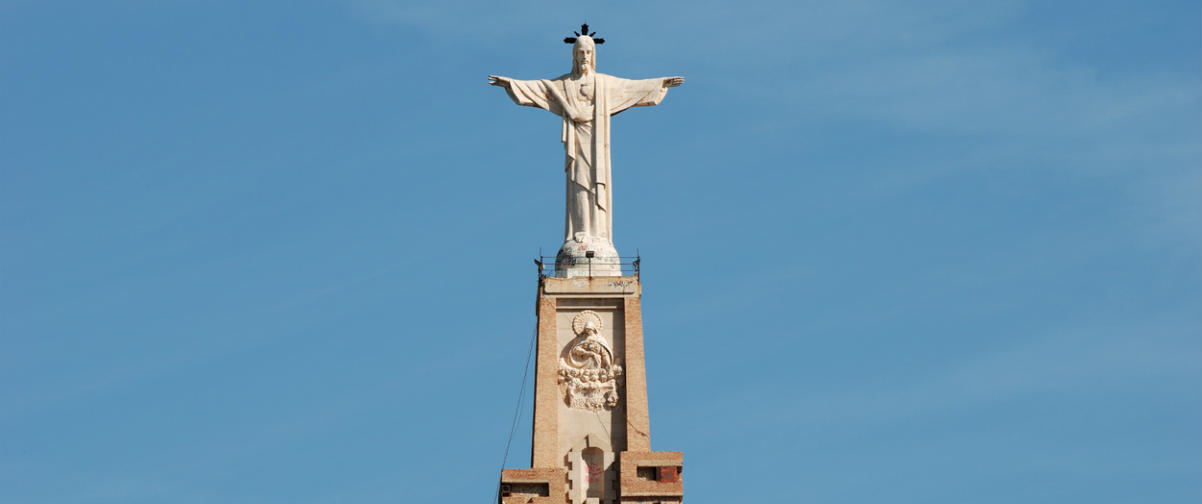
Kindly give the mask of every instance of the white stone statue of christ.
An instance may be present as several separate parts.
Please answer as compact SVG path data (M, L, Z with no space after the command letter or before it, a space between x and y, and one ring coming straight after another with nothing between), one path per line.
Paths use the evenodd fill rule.
M584 25L584 32L574 39L572 72L553 79L519 80L493 75L489 75L489 84L504 87L513 101L519 105L541 108L562 117L562 140L565 151L566 192L565 241L557 259L557 267L561 265L564 257L581 258L591 251L591 257L610 259L617 265L617 253L613 246L611 169L610 162L610 117L631 107L657 105L665 97L668 88L682 85L684 77L668 77L637 80L625 79L595 72L595 44L605 40L592 38ZM590 274L610 275L601 270Z

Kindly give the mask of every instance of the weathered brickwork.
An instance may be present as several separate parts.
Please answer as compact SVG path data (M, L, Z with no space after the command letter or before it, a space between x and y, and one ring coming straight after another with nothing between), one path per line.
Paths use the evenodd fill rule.
M534 418L531 469L506 469L502 474L501 504L565 504L680 503L683 497L682 458L681 452L651 452L649 413L641 311L641 284L637 277L605 277L541 278L536 303L538 326L535 372ZM606 402L581 402L579 397L600 397L588 387L605 385ZM615 390L619 398L607 400ZM620 380L616 390L610 380Z

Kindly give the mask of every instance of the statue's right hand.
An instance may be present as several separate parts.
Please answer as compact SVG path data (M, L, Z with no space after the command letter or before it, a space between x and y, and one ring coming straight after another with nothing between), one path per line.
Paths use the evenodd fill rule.
M488 84L496 86L504 87L508 88L511 80L510 78L501 76L493 75L489 75L488 78L489 79Z

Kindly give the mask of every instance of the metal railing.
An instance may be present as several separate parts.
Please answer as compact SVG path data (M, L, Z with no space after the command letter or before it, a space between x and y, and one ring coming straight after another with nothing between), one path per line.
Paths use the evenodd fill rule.
M560 257L561 261L572 261L561 265L557 265L555 256L540 256L534 261L540 278L557 276L557 269L565 269L569 268L583 270L586 276L593 276L593 258L589 257L580 258ZM610 272L616 267L620 271L622 276L639 276L641 256L619 256L616 264L610 259L604 261L599 258L596 267L597 276Z

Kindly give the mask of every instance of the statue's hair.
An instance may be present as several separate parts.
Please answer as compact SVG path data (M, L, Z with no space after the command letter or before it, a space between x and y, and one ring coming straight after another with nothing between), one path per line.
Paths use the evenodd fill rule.
M603 44L606 40L602 38L594 38L596 32L589 32L587 23L581 25L581 32L572 32L577 36L575 37L566 37L563 42L570 44L574 44L578 41L577 37L590 37L595 44Z

